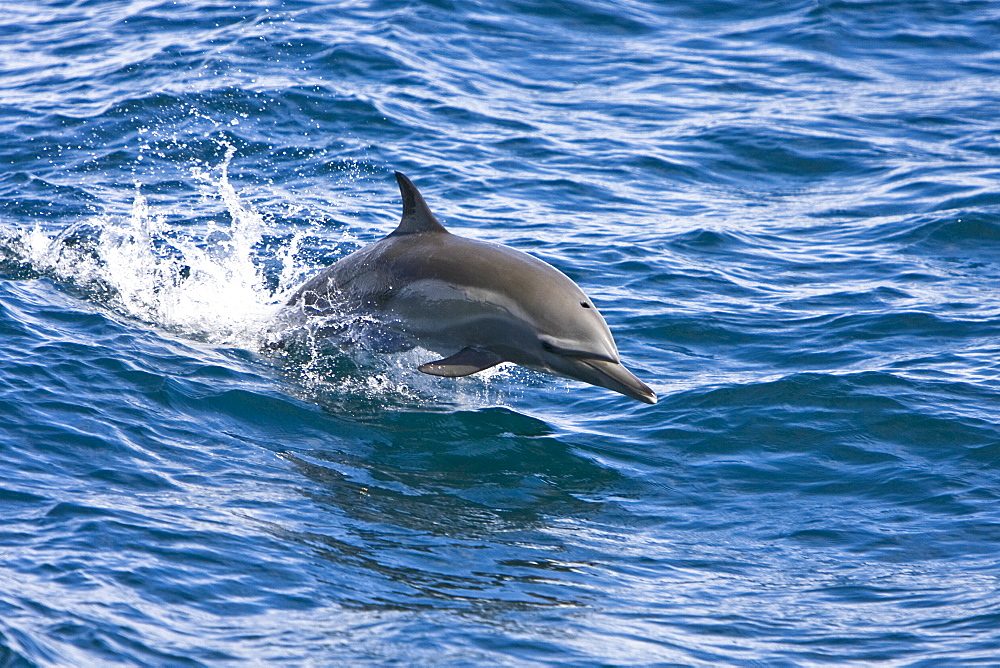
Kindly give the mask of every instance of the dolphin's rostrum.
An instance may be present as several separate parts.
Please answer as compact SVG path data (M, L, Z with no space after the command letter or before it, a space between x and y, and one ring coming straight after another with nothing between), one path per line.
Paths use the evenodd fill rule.
M404 203L401 221L392 233L333 264L300 287L288 303L312 315L344 314L372 318L414 344L447 356L420 366L419 371L436 376L455 377L472 374L506 361L604 387L645 403L656 403L656 394L621 364L616 344L604 319L581 289L568 277L550 265L523 252L505 246L463 238L448 232L438 221L413 183L403 174L395 172Z

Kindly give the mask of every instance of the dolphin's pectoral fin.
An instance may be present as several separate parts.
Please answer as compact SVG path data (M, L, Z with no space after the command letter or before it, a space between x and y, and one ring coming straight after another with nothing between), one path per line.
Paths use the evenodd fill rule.
M444 377L463 377L487 369L505 361L502 357L492 352L477 348L467 347L449 357L421 365L418 370L427 374Z

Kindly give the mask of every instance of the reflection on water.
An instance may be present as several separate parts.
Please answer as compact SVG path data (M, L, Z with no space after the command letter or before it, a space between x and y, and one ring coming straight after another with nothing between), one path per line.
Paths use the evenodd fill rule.
M516 609L524 606L585 605L587 559L551 529L554 519L599 516L604 505L594 497L614 494L621 475L575 453L552 437L544 423L502 408L446 414L396 412L383 416L379 439L363 457L324 450L282 455L297 471L315 484L301 491L306 499L329 509L337 518L341 534L281 531L283 536L303 543L342 568L362 569L377 577L378 588L346 588L342 600L357 605L414 608L443 605L463 609Z

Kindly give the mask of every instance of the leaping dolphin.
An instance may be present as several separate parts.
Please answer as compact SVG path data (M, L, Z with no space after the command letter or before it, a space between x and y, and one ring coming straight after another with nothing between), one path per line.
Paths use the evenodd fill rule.
M414 344L447 356L417 367L421 372L442 377L461 377L481 371L506 361L606 388L651 405L658 401L654 392L621 364L617 347L605 320L584 292L562 272L535 257L506 246L463 238L448 232L432 213L416 187L405 175L395 172L403 200L402 220L392 233L342 259L304 283L287 303L310 315L350 315L372 318L411 339Z

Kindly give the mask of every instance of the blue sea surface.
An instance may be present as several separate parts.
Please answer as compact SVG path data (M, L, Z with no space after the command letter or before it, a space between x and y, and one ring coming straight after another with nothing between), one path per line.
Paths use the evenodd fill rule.
M0 19L0 666L426 665L967 666L1000 664L1000 3L983 0L468 0L228 0L10 0ZM459 380L416 372L428 353L386 354L318 347L309 354L279 354L266 344L278 305L306 277L393 229L402 209L392 170L410 175L450 231L527 251L564 271L591 296L613 330L625 363L660 395L653 407L595 387L510 366Z

